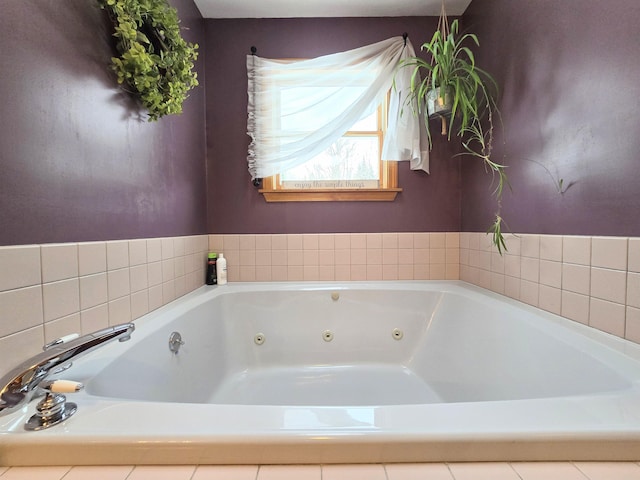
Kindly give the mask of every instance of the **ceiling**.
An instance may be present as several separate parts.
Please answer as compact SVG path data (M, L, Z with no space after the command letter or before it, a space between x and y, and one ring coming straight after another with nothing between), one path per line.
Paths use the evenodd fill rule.
M204 18L285 18L308 17L383 17L406 16L438 16L441 10L442 0L194 0ZM446 0L446 13L451 16L462 15L472 0Z

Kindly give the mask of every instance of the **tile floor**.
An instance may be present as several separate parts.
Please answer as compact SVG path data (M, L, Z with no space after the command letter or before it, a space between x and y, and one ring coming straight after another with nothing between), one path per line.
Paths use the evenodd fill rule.
M88 466L64 467L0 467L0 480L215 480L640 480L640 464L632 462L532 462L489 463L448 463L409 464L331 465L199 466Z

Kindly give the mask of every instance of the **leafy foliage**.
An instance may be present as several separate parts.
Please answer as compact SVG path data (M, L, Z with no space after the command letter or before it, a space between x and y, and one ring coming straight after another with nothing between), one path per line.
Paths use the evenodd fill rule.
M458 19L451 23L451 28L448 34L439 29L433 35L431 41L422 45L421 49L429 53L432 60L428 62L418 56L407 61L405 65L414 67L411 85L411 89L414 96L420 99L425 99L429 91L439 88L443 102L445 93L450 93L452 97L452 107L449 119L449 137L450 139L454 119L459 116L460 120L457 130L457 135L462 135L472 122L474 118L480 118L486 109L495 107L495 103L489 89L497 90L496 82L488 73L476 66L473 52L466 44L470 42L479 47L479 42L477 36L471 33L459 34L459 28ZM426 71L426 75L420 75L422 70ZM425 109L424 114L428 118L428 113Z
M430 54L431 60L427 61L419 57L413 57L404 62L403 67L410 67L414 69L411 80L411 99L416 99L423 113L430 143L429 112L425 107L427 100L434 90L439 89L438 95L444 104L447 96L451 98L451 111L447 118L442 117L443 124L447 122L449 140L453 131L461 140L464 151L461 155L469 155L481 159L487 168L498 180L497 185L493 192L498 202L498 211L489 230L493 235L493 242L500 253L506 248L501 228L502 218L500 214L503 189L508 183L504 165L491 160L493 133L493 113L498 112L495 99L497 84L491 75L477 66L473 52L468 44L479 46L477 35L470 33L460 33L458 20L453 20L450 30L438 28L429 42L423 44L421 48Z
M177 11L168 4L167 0L97 0L100 7L108 12L114 26L114 35L117 39L116 48L120 56L112 58L112 67L116 74L118 83L139 97L149 114L149 120L154 121L165 115L181 113L183 103L187 96L189 90L198 85L197 74L193 69L197 54L198 45L186 42L181 35Z
M486 232L492 235L492 242L498 251L501 256L504 250L505 252L507 249L504 237L502 233L502 226L503 218L498 214L496 214L494 221Z

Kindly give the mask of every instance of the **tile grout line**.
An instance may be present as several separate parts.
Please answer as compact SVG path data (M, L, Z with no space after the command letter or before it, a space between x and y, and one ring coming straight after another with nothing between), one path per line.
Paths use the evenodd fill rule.
M570 464L583 476L585 480L591 480L589 476L584 472L580 469L578 465L576 465L574 461L571 461Z
M193 480L193 479L197 472L199 467L199 465L194 465L194 469L188 480Z
M514 462L508 462L508 464L509 468L513 471L518 478L518 479L523 480L527 480L523 478L513 465Z
M68 474L72 471L74 467L72 466L67 470L68 471L64 473L61 478L57 480L64 480L65 476L66 478Z
M450 467L450 463L448 462L446 462L445 465L450 476L452 480L455 480L455 477Z
M44 341L43 345L46 345L47 341L46 342L45 321L45 315L44 311L45 309L44 304L45 306L44 295L44 287L43 256L42 245L39 245L38 249L40 258L40 289L41 303L42 307L41 328L42 337Z

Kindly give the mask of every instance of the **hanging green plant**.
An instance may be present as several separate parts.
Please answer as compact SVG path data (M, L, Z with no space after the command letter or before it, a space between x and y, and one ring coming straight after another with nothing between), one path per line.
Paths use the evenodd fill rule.
M148 112L150 121L155 121L165 115L181 113L183 103L191 89L198 85L197 74L193 69L198 53L198 45L187 42L181 37L179 21L176 9L170 6L166 0L97 0L100 7L107 11L114 26L114 35L117 39L116 48L120 56L112 58L112 67L116 74L118 83L138 97Z
M509 185L505 170L506 166L491 159L493 144L494 114L499 115L495 98L497 84L491 75L476 65L474 55L468 44L479 46L477 35L470 33L460 33L458 19L454 20L449 28L443 2L442 12L438 26L430 41L422 45L422 49L430 54L430 62L418 57L412 57L403 62L403 67L413 68L410 98L417 99L419 105L424 106L422 112L431 145L430 119L437 118L441 121L441 133L451 139L452 132L461 139L464 154L480 159L497 180L497 185L493 192L499 205L493 221L488 230L499 253L507 249L501 228L503 220L501 213L503 188Z

